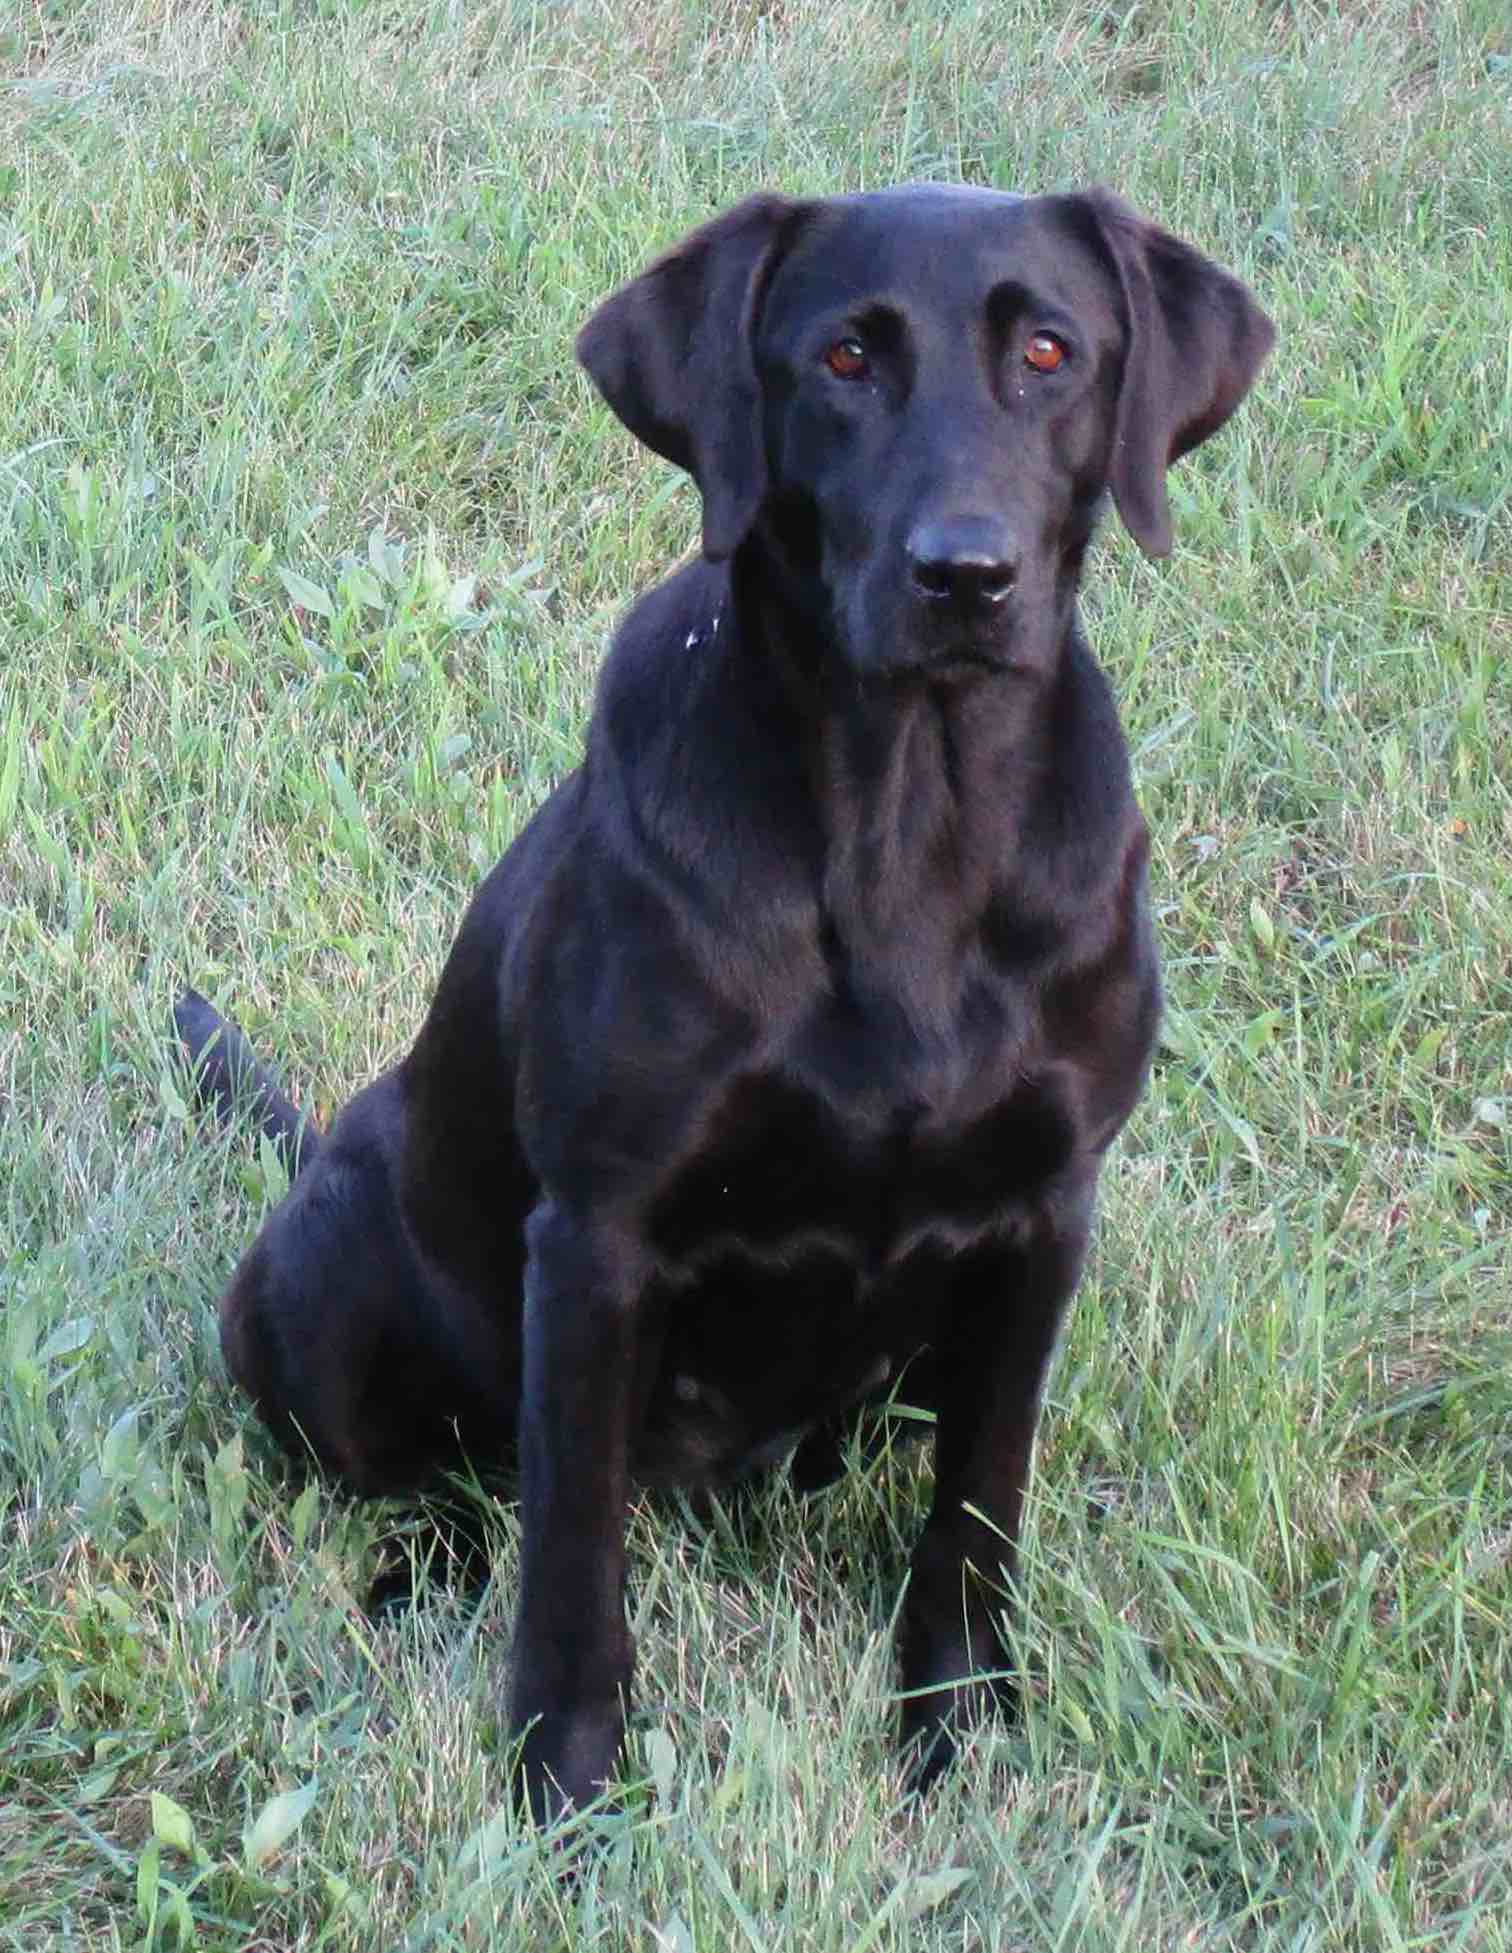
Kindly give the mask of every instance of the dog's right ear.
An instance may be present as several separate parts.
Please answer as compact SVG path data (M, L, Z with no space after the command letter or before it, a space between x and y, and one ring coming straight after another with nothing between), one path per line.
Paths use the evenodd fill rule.
M756 517L768 485L753 337L760 300L772 267L809 206L776 194L756 194L695 231L599 306L577 337L577 356L616 415L638 439L694 476L703 494L703 553L715 562L731 555Z

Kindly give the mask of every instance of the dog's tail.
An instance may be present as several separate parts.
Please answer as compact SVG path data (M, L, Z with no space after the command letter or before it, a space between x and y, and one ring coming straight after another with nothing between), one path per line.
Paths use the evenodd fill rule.
M322 1134L282 1090L272 1073L258 1061L242 1032L194 989L186 989L174 1005L175 1028L194 1068L196 1097L225 1121L237 1113L250 1113L256 1120L256 1129L272 1143L292 1179L311 1162L320 1146Z

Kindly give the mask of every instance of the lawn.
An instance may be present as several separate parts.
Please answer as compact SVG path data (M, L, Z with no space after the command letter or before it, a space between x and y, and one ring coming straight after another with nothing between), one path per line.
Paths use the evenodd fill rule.
M821 1953L1512 1948L1512 22L1505 0L718 0L17 0L0 24L0 1947ZM869 1463L805 1506L782 1485L709 1520L648 1500L631 1523L640 1687L622 1792L558 1849L515 1816L501 1718L518 1531L511 1508L489 1507L496 1576L478 1607L446 1593L376 1623L360 1604L388 1515L287 1475L221 1370L215 1300L281 1177L245 1134L200 1131L167 1029L172 994L188 978L233 1012L321 1116L407 1047L473 883L575 756L611 621L697 534L693 492L624 435L572 363L572 334L596 299L697 219L759 184L807 193L937 175L1038 190L1105 181L1250 279L1281 328L1276 354L1238 417L1172 476L1176 553L1150 564L1110 521L1091 563L1089 625L1121 699L1150 825L1170 1003L1153 1084L1110 1165L1096 1254L1052 1381L1025 1534L1022 1720L983 1729L932 1801L908 1802L892 1750L890 1627L928 1476L914 1453Z

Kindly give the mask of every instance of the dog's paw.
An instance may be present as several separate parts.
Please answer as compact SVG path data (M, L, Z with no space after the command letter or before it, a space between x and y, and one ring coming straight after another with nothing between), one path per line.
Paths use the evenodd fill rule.
M964 1733L997 1715L1011 1720L1018 1711L1018 1688L1012 1676L1000 1672L987 1676L978 1674L904 1697L900 1732L905 1764L905 1782L910 1795L925 1796L955 1760Z
M624 1735L624 1713L618 1694L611 1703L539 1713L529 1719L520 1748L516 1789L535 1821L544 1827L596 1800L614 1780ZM523 1724L517 1710L515 1716L516 1729Z

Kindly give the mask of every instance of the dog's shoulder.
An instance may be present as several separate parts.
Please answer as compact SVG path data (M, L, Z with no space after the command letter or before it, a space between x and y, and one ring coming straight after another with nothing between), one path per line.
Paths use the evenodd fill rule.
M717 641L728 599L728 578L723 569L699 557L687 562L636 598L617 626L600 678L595 716L612 718L618 730L644 715L654 715L662 722L686 700Z
M724 914L725 890L741 888L743 903L758 900L763 889L786 904L793 900L788 881L814 874L815 844L803 772L801 729L771 659L752 652L748 624L725 567L700 559L683 566L639 599L623 619L601 672L588 737L587 765L593 819L609 849L639 876L661 880L665 896L719 912L720 926L739 931L740 917Z

